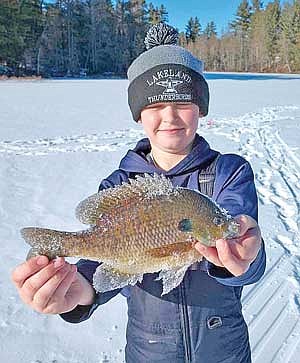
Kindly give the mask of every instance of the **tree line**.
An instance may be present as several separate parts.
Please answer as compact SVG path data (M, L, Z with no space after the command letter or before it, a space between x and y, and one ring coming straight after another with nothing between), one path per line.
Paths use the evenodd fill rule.
M161 22L168 22L168 12L164 5L156 6L143 0L58 0L54 1L32 0L0 0L0 74L15 75L72 76L100 76L125 75L129 65L145 48L143 41L146 33L151 25ZM274 0L265 5L260 1L242 1L238 7L234 19L219 36L216 30L216 24L212 21L203 27L198 17L190 17L184 31L180 33L180 44L205 61L205 67L207 71L296 72L300 70L300 0L296 0L281 6L279 0Z
M203 59L207 70L215 71L260 72L300 72L300 0L295 0L292 2L281 5L279 0L271 1L265 7L262 1L254 0L250 3L249 1L243 0L238 7L235 15L235 19L228 25L228 29L218 37L215 24L211 21L202 32L198 18L191 18L188 25L188 35L181 35L181 44L189 49L197 56Z

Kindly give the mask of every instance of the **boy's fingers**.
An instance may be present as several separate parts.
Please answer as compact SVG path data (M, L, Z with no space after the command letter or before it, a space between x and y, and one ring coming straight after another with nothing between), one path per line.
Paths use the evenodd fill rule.
M67 299L67 294L72 284L76 279L76 270L77 272L76 266L73 265L73 267L64 278L56 289L54 293L49 300L47 304L47 306L44 311L47 313L52 313L53 311L53 306L58 304L61 305L63 301L68 305L69 304L73 302L69 300L73 297L69 295L69 299ZM59 310L63 309L63 306L59 306ZM74 301L76 301L77 297L73 296ZM66 307L69 309L69 306ZM75 305L77 305L76 302Z
M201 254L210 262L217 266L224 267L222 263L219 258L218 253L215 247L208 247L204 245L199 242L198 241L195 245L195 247L198 251Z
M52 261L47 265L39 271L34 274L24 281L22 288L22 295L28 299L32 299L37 291L50 279L56 274L58 270L62 269L66 262L62 259Z
M258 252L261 245L261 240L260 233L258 233L257 229L250 229L244 234L243 239L235 239L229 240L227 241L230 247L231 251L234 255L242 260L249 261L253 261L256 257Z
M258 226L256 221L251 216L245 215L239 215L234 218L239 225L239 236L243 236L247 231L248 230L252 228L257 228Z
M76 279L77 267L76 265L71 265L71 268L67 276L65 277L56 290L55 295L59 297L59 298L63 298L65 296L71 285L75 280Z
M11 276L12 280L18 288L22 288L24 281L34 274L39 271L43 268L49 263L49 259L45 256L36 256L23 263L15 268Z
M226 268L229 272L231 272L234 276L238 276L241 275L247 270L249 266L249 262L247 261L243 261L238 258L232 253L228 243L226 240L216 240L216 247L218 251L218 255L221 262Z
M58 287L71 270L71 265L67 264L63 267L52 276L47 282L42 285L40 289L36 292L33 298L33 302L36 307L42 312L45 308L55 293Z

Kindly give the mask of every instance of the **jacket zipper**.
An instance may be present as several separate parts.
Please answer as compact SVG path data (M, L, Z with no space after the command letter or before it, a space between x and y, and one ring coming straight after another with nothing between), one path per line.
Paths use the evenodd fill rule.
M182 318L183 332L183 340L185 355L185 362L188 363L192 363L191 350L191 346L190 331L187 306L186 301L184 287L184 283L183 283L179 285L180 296L181 314Z

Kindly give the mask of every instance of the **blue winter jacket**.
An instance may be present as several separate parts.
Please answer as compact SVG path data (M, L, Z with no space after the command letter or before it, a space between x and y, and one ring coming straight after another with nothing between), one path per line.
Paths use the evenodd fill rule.
M108 301L120 292L127 297L128 308L127 343L125 352L126 363L251 363L251 357L247 327L242 314L240 298L243 286L257 282L264 273L266 260L264 245L262 245L257 257L246 272L242 276L234 277L226 269L217 267L207 261L201 262L196 269L192 268L188 270L182 283L168 294L161 296L162 289L161 282L155 280L158 274L145 274L142 283L108 292L97 294L94 304L90 306L77 306L73 311L60 315L68 322L77 323L88 319L97 308ZM241 157L233 154L222 155L211 149L205 139L197 135L193 147L189 155L172 169L166 172L156 168L147 158L150 148L148 139L141 140L134 150L130 150L122 160L119 168L100 184L100 190L120 184L137 174L150 173L162 173L169 177L173 185L199 189L199 172L217 157L216 172L212 198L222 207L228 210L231 215L247 214L257 220L257 198L252 170L248 162ZM99 263L94 261L80 260L77 269L91 282L92 276Z

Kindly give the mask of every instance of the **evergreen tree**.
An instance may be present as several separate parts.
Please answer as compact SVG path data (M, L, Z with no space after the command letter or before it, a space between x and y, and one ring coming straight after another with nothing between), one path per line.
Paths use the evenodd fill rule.
M295 42L299 41L300 31L300 0L294 0L293 8L293 12L292 25L294 31L295 37Z
M194 17L191 17L188 22L187 26L186 27L186 36L187 42L191 42L189 41L195 42L198 37L200 36L201 30L201 25L199 20L198 17L192 18Z
M295 0L293 6L292 27L293 31L292 42L292 46L291 53L293 65L292 66L293 71L299 71L300 69L300 0Z
M111 66L114 62L115 26L113 5L111 0L93 0L91 4L91 15L92 19L91 40L91 73L97 74L98 73L110 72L112 67Z
M250 24L251 22L251 8L247 0L243 0L237 9L236 18L231 24L231 26L234 31L234 33L238 40L240 44L240 51L238 56L239 60L239 65L237 70L241 71L244 70L248 71L249 44L248 44Z
M24 40L24 46L25 48L23 54L24 70L28 69L29 71L34 72L36 71L36 65L37 61L38 49L37 42L42 33L43 29L43 22L42 5L40 0L23 0L20 4L20 33Z
M292 52L294 38L293 19L293 9L291 5L287 3L285 3L282 9L280 19L280 26L281 32L280 30L279 45L279 51L281 63L282 63L284 68L285 66L290 73L291 71L292 56L293 50Z
M267 29L266 24L265 15L263 10L254 12L251 17L251 26L249 36L249 71L256 71L263 72L268 66L268 58L266 48L266 39Z
M65 57L66 41L64 26L63 15L60 2L58 1L53 4L47 4L45 12L45 21L44 30L40 42L40 49L39 53L40 65L40 69L42 74L48 76L56 76L65 74L66 70L66 55Z
M159 13L161 21L162 22L167 23L168 21L168 12L165 6L162 4L159 9Z
M235 33L241 34L244 36L246 35L248 31L250 26L251 16L251 8L247 0L243 0L237 9L236 18L231 24L232 29L236 32Z
M115 65L115 69L118 74L126 74L127 66L130 62L131 58L130 43L128 36L128 2L117 0L114 15L116 20L115 27L115 45L116 43L115 52L115 58L116 62Z
M208 23L203 33L205 34L208 39L214 36L217 36L216 26L214 22L212 21Z
M41 34L42 30L42 12L41 1L37 0L10 1L6 0L1 0L0 5L0 61L4 62L13 67L17 73L21 72L26 72L26 67L34 71L36 60L36 55L37 51L36 46L37 41Z
M252 0L252 9L254 13L255 13L262 10L263 6L263 2L259 0Z
M144 43L144 39L147 29L147 11L146 2L143 0L131 0L129 3L129 9L130 11L128 20L129 22L128 26L129 32L129 42L130 60L134 59L143 51L145 47Z
M268 4L265 11L266 29L266 48L268 55L268 66L270 70L274 70L275 63L277 59L279 47L280 27L280 12L281 14L280 4L279 0L275 0L275 1Z
M0 62L5 63L10 66L16 68L20 62L21 62L25 46L24 39L21 34L20 30L21 28L20 21L19 2L16 0L2 0L0 3Z
M134 22L136 24L142 25L144 26L146 22L147 18L147 10L146 1L144 0L130 0L129 2L131 17L132 15L132 22Z
M159 6L161 7L155 7L151 2L148 7L148 19L149 25L154 25L163 22L167 22L168 20L168 13L164 5Z

